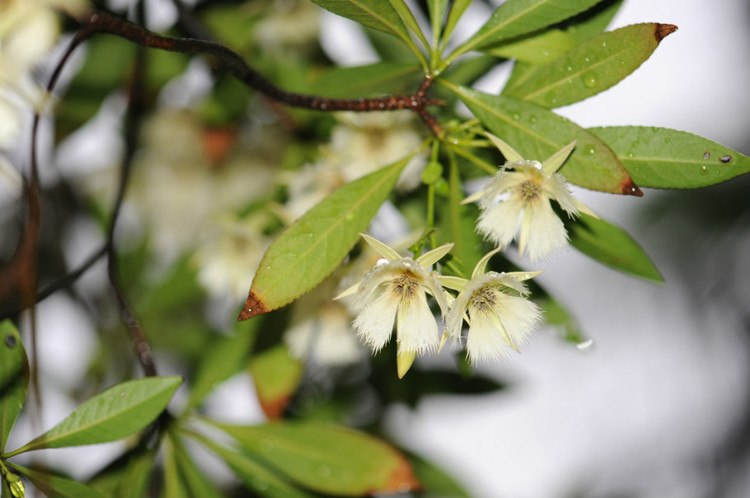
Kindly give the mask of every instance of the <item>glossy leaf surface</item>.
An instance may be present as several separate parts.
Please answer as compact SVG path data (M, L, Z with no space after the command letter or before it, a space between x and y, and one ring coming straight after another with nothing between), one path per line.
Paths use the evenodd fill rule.
M462 87L454 87L463 101L488 130L505 141L527 159L543 161L572 141L578 141L575 150L558 172L564 176L572 183L590 189L619 194L642 195L631 179L627 171L609 147L595 135L564 118L536 105L508 97L491 95Z
M8 437L21 411L25 400L29 378L29 368L25 350L18 331L10 320L6 320L0 323L0 454L4 451Z
M495 10L489 20L466 42L457 49L456 53L464 53L469 50L485 48L505 40L532 32L568 18L589 8L601 0L508 0Z
M304 372L304 363L290 356L287 347L282 344L253 357L249 364L249 370L252 376L260 404L266 416L272 419L278 419L283 413L284 409L296 390Z
M636 241L624 230L607 221L582 214L580 220L569 225L570 244L583 253L604 264L618 270L658 282L662 282L663 278L649 257Z
M232 436L250 452L299 483L318 492L336 495L354 495L358 496L375 493L404 492L418 487L418 483L406 458L392 446L371 436L338 426L314 422L278 423L259 426L218 426Z
M697 188L719 183L740 175L750 172L750 158L705 138L686 132L664 128L636 126L595 127L588 130L607 142L638 184L644 187L676 189Z
M147 426L164 410L172 396L183 380L179 377L151 377L124 382L114 386L86 401L53 428L16 451L12 454L44 448L53 448L93 444L114 441L132 435Z
M628 26L596 36L578 45L553 61L537 68L529 75L525 84L518 86L505 94L549 108L563 106L583 100L611 87L636 70L654 51L662 39L677 28L672 25L653 23L645 23ZM574 46L574 39L566 34Z
M285 305L313 288L337 267L359 239L359 233L365 230L380 206L390 193L409 157L343 186L311 209L281 234L266 251L254 278L245 306L238 319L245 320Z
M485 50L486 53L499 57L508 58L512 58L537 65L546 64L561 56L577 45L578 41L570 35L564 31L556 29L550 29L536 36L525 38Z
M388 1L384 0L312 0L318 5L340 16L347 18L374 29L395 35L405 41L409 40L409 34L398 13Z

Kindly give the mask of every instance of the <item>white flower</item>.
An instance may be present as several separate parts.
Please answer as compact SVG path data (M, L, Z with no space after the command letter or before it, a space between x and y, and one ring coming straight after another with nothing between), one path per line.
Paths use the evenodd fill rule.
M363 238L383 257L363 278L361 282L340 294L336 299L351 295L355 296L355 307L358 313L353 325L360 338L376 353L390 340L395 320L398 357L398 374L400 379L407 372L416 356L436 349L438 345L438 327L432 312L428 306L426 294L431 294L436 300L443 316L448 308L444 290L432 272L427 269L448 253L454 244L446 244L424 254L415 260L410 257L402 257L393 249L372 237L362 234Z
M363 357L364 349L357 339L351 325L351 313L343 302L330 300L332 295L340 280L339 275L332 275L312 292L306 294L295 302L289 327L283 337L293 357L325 366L341 366L357 362Z
M480 191L465 199L463 203L479 201L481 212L476 229L504 250L518 234L519 253L522 258L527 251L532 262L541 259L567 243L568 239L564 225L551 206L552 199L571 217L577 216L580 211L595 216L588 208L574 198L568 188L565 178L555 172L560 168L575 146L575 141L557 152L543 163L525 160L507 144L498 138L488 134L488 136L501 151L508 161Z
M440 281L445 286L459 291L446 320L447 327L441 342L441 348L447 339L460 340L464 319L470 324L466 345L469 359L473 365L483 361L504 359L511 349L518 351L541 320L541 313L538 307L523 296L528 292L522 281L537 276L541 272L525 272L499 273L492 271L484 273L486 265L490 258L500 250L499 248L484 256L474 269L471 279L467 280L457 277L441 276Z

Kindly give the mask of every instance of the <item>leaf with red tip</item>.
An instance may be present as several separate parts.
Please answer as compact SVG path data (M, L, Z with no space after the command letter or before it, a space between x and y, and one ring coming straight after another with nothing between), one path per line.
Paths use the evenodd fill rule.
M314 288L338 266L359 239L359 233L365 231L374 215L390 193L404 167L413 156L409 156L393 164L343 186L320 202L280 234L267 250L256 273L245 305L239 316L240 321L271 311L285 305Z
M251 359L249 367L261 407L268 418L277 419L281 417L286 406L296 390L302 377L304 369L303 363L289 355L288 348L284 345L279 345L256 356Z
M389 444L366 434L342 427L319 422L290 422L253 426L233 426L220 424L216 425L232 436L248 451L270 466L309 489L329 495L361 496L376 493L406 492L419 489L420 486L406 457Z

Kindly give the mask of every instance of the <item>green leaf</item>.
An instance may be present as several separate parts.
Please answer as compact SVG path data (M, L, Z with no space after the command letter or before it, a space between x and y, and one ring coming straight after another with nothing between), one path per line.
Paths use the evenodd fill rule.
M449 13L443 31L443 37L444 43L450 38L456 25L465 11L471 3L471 0L454 0L451 4Z
M256 461L246 454L225 448L202 436L193 434L194 437L198 437L200 441L226 463L237 477L244 482L248 489L261 496L293 498L311 498L312 495L291 485L277 474Z
M403 93L422 77L421 69L413 64L381 62L369 65L352 67L337 67L323 73L303 88L299 88L300 91L332 98L352 98L374 96L380 96L384 93Z
M294 480L311 489L322 493L338 495L362 495L375 493L404 492L419 486L405 457L393 447L382 441L365 434L341 427L317 422L272 423L260 426L244 426L216 425L238 440L240 444L259 458Z
M163 452L164 496L171 498L192 498L187 487L186 479L180 471L176 454L178 450L174 446L173 441L171 437L166 437L163 441Z
M399 14L404 23L419 39L428 50L430 46L412 12L403 0L389 0L391 5Z
M199 406L205 398L217 385L243 369L255 341L256 333L262 321L252 321L248 326L238 327L236 333L232 336L222 338L217 341L207 350L203 356L190 389L190 395L185 409L186 413Z
M470 498L471 494L460 485L456 481L453 477L435 464L420 457L411 454L409 458L418 479L422 485L423 491L418 496L432 497Z
M630 235L622 229L609 222L582 214L580 220L569 225L570 244L583 253L604 264L618 270L658 282L663 282L663 278L646 253Z
M139 498L147 495L147 491L155 463L155 451L149 450L134 452L128 461L124 472L117 488L117 498Z
M543 161L572 141L577 140L577 147L559 172L574 184L590 189L619 194L642 195L638 187L634 184L627 171L609 147L596 136L568 120L536 105L508 97L491 95L462 87L457 87L450 85L479 120L494 134L500 137L527 159Z
M298 386L304 371L304 363L290 356L288 348L281 344L253 357L249 364L249 371L252 376L260 404L265 414L272 420L281 417L285 408Z
M606 142L612 148L636 182L643 187L680 189L705 187L750 172L750 158L705 138L689 133L665 128L633 126L597 127L589 130Z
M623 0L606 0L597 4L592 8L562 23L566 26L566 31L578 41L581 42L590 38L604 31L612 20L615 15L623 4Z
M389 2L381 0L312 0L318 5L338 15L355 21L368 27L394 35L416 50L412 42L408 32L398 13Z
M638 68L654 51L662 39L676 29L674 25L654 23L644 23L624 27L611 32L603 33L579 44L562 56L547 64L539 67L528 77L524 85L516 87L505 94L549 108L564 106L580 101L597 94L613 86Z
M566 32L556 29L550 29L538 35L519 39L515 41L487 49L485 52L498 57L511 58L534 64L545 64L556 59L567 52L578 44L578 41Z
M336 268L359 239L359 233L365 230L380 206L390 193L401 172L412 156L402 160L343 186L311 209L281 234L266 251L254 278L245 307L239 316L239 320L245 320L285 305L313 288Z
M18 331L10 320L0 321L0 455L4 452L6 441L20 413L25 400L29 378L29 368L25 350Z
M49 473L36 471L23 467L12 462L6 463L33 483L36 488L49 498L106 498L106 496L95 490L81 483Z
M169 438L172 446L173 456L177 464L180 474L185 485L189 491L191 496L198 498L208 497L217 498L223 495L214 484L201 470L195 463L185 448L183 443L177 435L170 431Z
M495 10L489 20L468 40L454 51L448 59L447 64L453 61L457 56L472 50L485 48L508 39L536 31L563 20L587 9L601 0L508 0Z
M132 435L147 426L164 410L172 396L183 380L179 377L151 377L124 382L114 386L84 402L67 417L53 428L22 447L8 454L9 456L32 450L103 443L117 440Z

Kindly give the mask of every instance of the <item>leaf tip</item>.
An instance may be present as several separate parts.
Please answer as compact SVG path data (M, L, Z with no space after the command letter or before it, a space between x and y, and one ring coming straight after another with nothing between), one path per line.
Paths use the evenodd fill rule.
M393 490L402 493L413 491L417 491L423 488L417 479L408 461L402 457L399 462L398 466L391 472L386 490Z
M655 32L655 38L658 43L662 41L665 37L674 32L677 31L678 27L672 24L666 24L656 23Z
M626 195L630 195L639 197L643 197L643 191L634 183L632 179L628 177L628 178L621 183L621 194Z
M243 321L268 312L272 311L266 307L258 296L251 289L245 304L238 317L238 321Z

